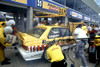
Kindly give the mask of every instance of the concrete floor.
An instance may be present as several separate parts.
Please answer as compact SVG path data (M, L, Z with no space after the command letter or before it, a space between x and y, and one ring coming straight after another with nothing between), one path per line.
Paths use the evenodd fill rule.
M1 66L0 64L0 67L50 67L50 63L48 62L43 61L42 59L31 61L27 61L27 62L22 58L20 54L16 54L18 55L15 54L19 52L18 51L13 49L6 49L5 51L6 57L10 58L12 60L10 62L12 63L9 65L5 65ZM69 55L73 60L75 63L75 67L80 67L81 63L81 59L77 59L73 57L74 55L74 54L71 50L69 54ZM68 52L66 51L64 51L66 55L67 59L68 65L67 67L70 67L71 62L68 57ZM94 67L95 64L91 63L88 62L88 57L85 58L87 58L88 66L89 67ZM84 55L89 56L87 54Z

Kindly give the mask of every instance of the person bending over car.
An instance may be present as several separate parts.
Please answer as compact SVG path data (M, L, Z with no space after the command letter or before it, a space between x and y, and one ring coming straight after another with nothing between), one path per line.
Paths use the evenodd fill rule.
M49 48L47 50L47 58L50 59L51 65L51 67L67 67L67 62L66 64L65 60L61 47L58 45L54 45L56 44L52 45L49 45Z

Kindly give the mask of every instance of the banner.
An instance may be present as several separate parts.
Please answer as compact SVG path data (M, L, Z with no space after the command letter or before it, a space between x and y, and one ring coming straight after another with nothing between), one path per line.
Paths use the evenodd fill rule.
M72 11L70 11L70 15L73 17L81 19L84 17L82 15L76 12Z
M27 4L27 0L10 0L13 1L21 3L26 4Z
M66 16L67 12L67 8L63 8L53 4L43 1L43 7L41 8L43 8L54 11L58 12L59 16L60 15Z
M91 20L89 17L85 16L84 15L84 20L89 21Z

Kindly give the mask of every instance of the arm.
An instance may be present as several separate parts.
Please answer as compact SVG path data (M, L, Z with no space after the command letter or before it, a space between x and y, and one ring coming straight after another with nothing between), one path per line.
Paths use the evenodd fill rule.
M0 42L3 46L4 45L4 41L5 39L2 31L0 29Z
M76 30L74 31L73 36L77 36L78 34L78 29L74 29Z
M47 50L47 58L48 60L51 59Z
M8 43L7 44L5 40L6 38L4 36L3 28L0 28L0 43L4 46L10 46L12 45Z

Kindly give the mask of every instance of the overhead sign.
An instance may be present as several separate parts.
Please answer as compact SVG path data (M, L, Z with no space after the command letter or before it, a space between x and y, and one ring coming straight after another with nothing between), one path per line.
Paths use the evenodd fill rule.
M88 17L84 16L84 20L88 21L92 20Z
M59 12L59 9L60 7L50 3L43 1L43 8L55 11Z
M38 7L42 7L42 0L37 0L37 5Z
M72 11L70 11L70 15L73 17L77 18L82 19L83 16L80 14L76 12Z
M63 8L59 9L59 10L58 14L64 16L66 16L67 12L67 8Z
M12 1L21 3L26 4L27 4L27 0L10 0Z
M58 12L59 16L60 15L66 16L67 12L67 8L63 8L53 4L43 1L43 7L41 8L43 8L54 11Z
M5 1L13 3L14 6L15 2L17 4L28 6L35 7L36 5L36 1L38 0L3 0Z

